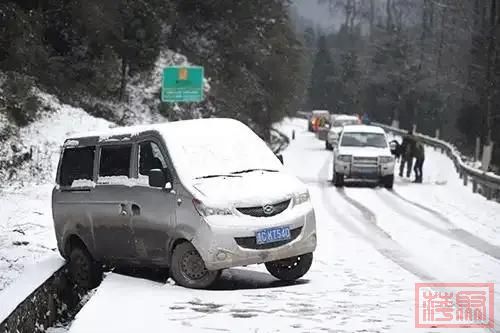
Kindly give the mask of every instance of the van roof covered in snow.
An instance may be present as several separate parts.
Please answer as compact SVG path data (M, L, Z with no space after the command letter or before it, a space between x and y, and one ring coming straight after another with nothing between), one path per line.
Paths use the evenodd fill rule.
M169 155L180 177L187 180L207 175L221 174L250 169L281 170L283 166L264 141L258 136L246 125L234 119L218 118L190 120L150 125L115 128L101 132L84 133L80 135L74 135L66 141L65 146L92 145L99 143L126 143L126 141L135 141L137 136L146 136L150 134L159 134L163 139Z
M179 138L186 136L191 136L195 133L206 132L208 131L215 132L222 129L230 127L237 127L246 126L236 120L227 118L211 118L207 119L200 119L180 121L160 123L156 124L111 128L108 130L102 131L77 133L70 136L65 142L75 141L83 139L96 139L101 142L109 140L111 141L115 138L132 137L153 132L161 134L165 137Z
M382 128L377 126L361 125L347 125L349 126L345 126L343 131L346 133L372 133L385 134L385 132Z

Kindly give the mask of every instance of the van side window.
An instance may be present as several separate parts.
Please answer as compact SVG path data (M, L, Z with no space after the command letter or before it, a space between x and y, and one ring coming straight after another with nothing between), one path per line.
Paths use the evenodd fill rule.
M139 145L139 174L144 176L148 176L150 170L155 169L159 169L164 171L167 167L165 159L161 151L159 146L154 142L148 141L149 142L144 142Z
M63 153L60 175L59 184L62 186L71 186L74 180L93 180L95 145L90 147L72 148L66 148Z
M101 149L100 163L99 172L99 176L103 177L118 176L125 176L129 177L132 145L122 145L120 146L103 146Z

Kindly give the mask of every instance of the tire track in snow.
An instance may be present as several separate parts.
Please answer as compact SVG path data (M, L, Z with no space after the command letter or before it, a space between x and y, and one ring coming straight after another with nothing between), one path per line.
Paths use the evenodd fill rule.
M354 234L359 236L374 247L380 254L390 260L403 269L416 276L423 281L434 281L435 279L423 269L412 262L411 258L399 244L391 238L389 234L379 227L376 223L377 222L376 215L369 209L360 203L351 198L342 190L336 191L346 202L357 210L361 212L362 218L358 219L371 233L365 231L352 224L350 220L355 218L342 215L339 211L335 209L332 200L332 196L328 193L335 189L330 186L321 186L322 199L324 206L328 213L333 219L341 224L345 229ZM319 178L322 179L321 175L327 174L329 163L327 161L320 171ZM324 184L328 184L326 176Z
M459 242L468 246L482 253L492 257L495 259L500 260L500 247L493 245L465 230L457 227L447 218L440 213L432 209L419 204L405 198L399 194L393 191L383 191L385 192L378 191L383 194L384 197L396 203L398 199L418 208L430 213L443 222L447 227L447 229L443 229L439 228L417 215L403 210L397 204L393 205L388 205L397 213L408 217L412 220L427 228L448 238Z

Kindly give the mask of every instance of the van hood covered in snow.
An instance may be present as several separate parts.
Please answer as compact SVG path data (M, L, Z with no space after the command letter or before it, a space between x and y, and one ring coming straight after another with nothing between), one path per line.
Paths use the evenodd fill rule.
M166 126L160 131L163 137L172 161L179 176L185 184L190 183L201 177L224 174L251 169L283 170L283 166L264 141L257 136L250 128L238 121L230 119L204 119L183 121L171 126Z
M248 207L253 206L262 206L266 204L280 202L290 198L295 194L303 193L308 189L295 177L284 172L276 172L257 171L243 174L236 177L222 177L206 179L200 179L192 186L211 203ZM192 193L196 196L196 193ZM203 198L199 198L203 201Z

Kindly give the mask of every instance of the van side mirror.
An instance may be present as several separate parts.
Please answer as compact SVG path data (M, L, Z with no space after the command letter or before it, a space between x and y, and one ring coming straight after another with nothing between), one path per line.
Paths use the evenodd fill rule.
M149 186L154 187L160 188L164 188L167 183L167 180L162 170L158 169L151 169L148 176L149 180Z
M282 164L284 164L283 156L280 154L278 154L276 155L278 159L279 159Z

